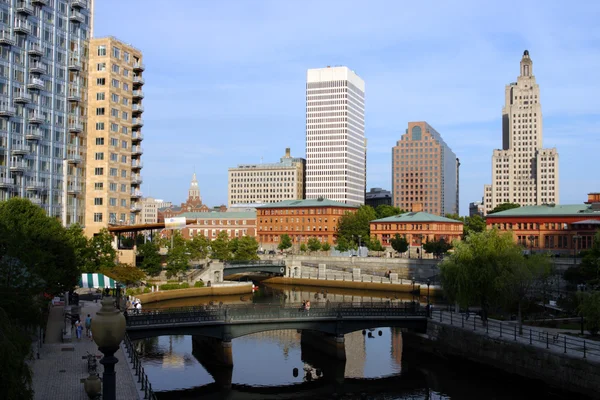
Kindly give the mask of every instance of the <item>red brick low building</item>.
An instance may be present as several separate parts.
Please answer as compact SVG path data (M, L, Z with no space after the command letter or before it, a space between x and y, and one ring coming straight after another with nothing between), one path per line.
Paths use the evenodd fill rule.
M214 240L221 231L226 231L230 239L246 236L256 237L256 212L249 212L245 211L235 212L220 212L212 211L210 212L189 212L180 214L179 217L185 217L188 223L186 227L181 230L183 237L187 239L199 235L203 235L210 240Z

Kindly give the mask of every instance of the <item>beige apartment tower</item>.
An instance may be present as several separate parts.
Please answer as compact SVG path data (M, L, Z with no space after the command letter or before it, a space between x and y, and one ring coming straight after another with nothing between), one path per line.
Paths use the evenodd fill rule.
M503 203L515 203L523 206L549 204L556 204L559 200L558 163L558 154L555 148L543 149L542 113L540 99L540 90L533 73L532 61L529 52L525 50L520 63L520 74L515 82L505 86L505 105L502 111L502 130L503 144L502 149L494 150L492 158L492 184L484 186L484 206L486 213Z
M426 122L409 122L408 128L392 150L392 191L393 205L407 211L424 211L436 215L457 214L459 210L459 161L455 154L444 141L439 133Z
M142 167L141 157L143 152L141 145L143 138L141 131L143 110L142 101L144 96L142 91L144 66L142 62L142 54L139 50L112 37L91 39L89 48L88 123L88 139L86 169L86 195L85 232L89 237L111 224L131 224L139 222L142 209L141 203L142 193L140 189L142 179L140 174Z
M242 164L228 170L228 207L239 204L271 203L296 199L305 199L305 162L303 158L291 157L290 148L286 148L285 156L281 158L279 163Z

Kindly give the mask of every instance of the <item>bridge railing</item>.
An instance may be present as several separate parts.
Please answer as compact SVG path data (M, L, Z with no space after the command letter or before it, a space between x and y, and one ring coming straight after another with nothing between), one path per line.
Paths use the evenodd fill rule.
M124 338L124 344L134 370L134 374L138 377L138 382L141 386L141 391L144 392L144 399L157 400L156 396L149 381L141 362L139 358L136 350L127 333Z
M435 311L430 314L432 320L482 333L490 337L517 342L573 355L584 359L590 356L600 357L600 342L582 339L568 334L557 332L551 332L540 329L535 329L528 326L523 326L522 334L520 333L516 322L506 322L494 320L489 320L485 323L474 313L469 314L463 313L458 313L447 311Z
M224 262L224 268L240 266L284 266L286 265L284 260L250 260L246 261L242 260L232 260Z
M193 323L207 323L253 321L280 319L299 319L306 318L315 319L322 318L326 319L337 318L375 318L426 317L426 310L413 303L398 304L382 302L338 303L329 302L313 306L308 310L303 309L298 305L259 304L247 305L207 306L159 309L155 310L147 310L127 316L127 327L158 325L167 325Z

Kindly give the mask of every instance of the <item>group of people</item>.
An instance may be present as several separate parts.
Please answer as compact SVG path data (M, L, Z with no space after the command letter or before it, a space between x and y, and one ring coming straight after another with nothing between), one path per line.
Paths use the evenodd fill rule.
M90 314L88 314L83 325L79 319L75 322L75 326L74 324L77 339L81 340L82 336L84 327L85 327L85 336L91 340L93 340L92 335L92 331L91 327L92 323L92 319Z
M310 300L304 300L300 309L300 311L309 311L310 309L311 303L310 305Z

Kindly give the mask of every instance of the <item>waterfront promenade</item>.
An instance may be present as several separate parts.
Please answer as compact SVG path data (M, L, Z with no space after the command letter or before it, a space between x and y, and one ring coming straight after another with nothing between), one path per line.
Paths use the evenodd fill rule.
M45 341L39 350L39 359L35 359L30 362L33 375L33 388L35 392L34 399L39 400L59 399L64 400L84 400L88 399L81 381L89 376L87 369L87 360L82 358L89 352L93 354L101 356L96 344L88 338L76 339L74 334L71 342L62 343L62 330L64 326L63 310L62 306L51 307L47 325ZM144 399L144 393L140 391L128 358L125 354L123 344L121 347L115 354L119 361L115 366L116 376L116 394L118 399L129 400ZM89 313L94 319L95 313L101 309L100 302L83 302L80 315L83 321ZM98 372L100 377L102 376L103 368L98 359ZM34 350L35 357L38 350Z

